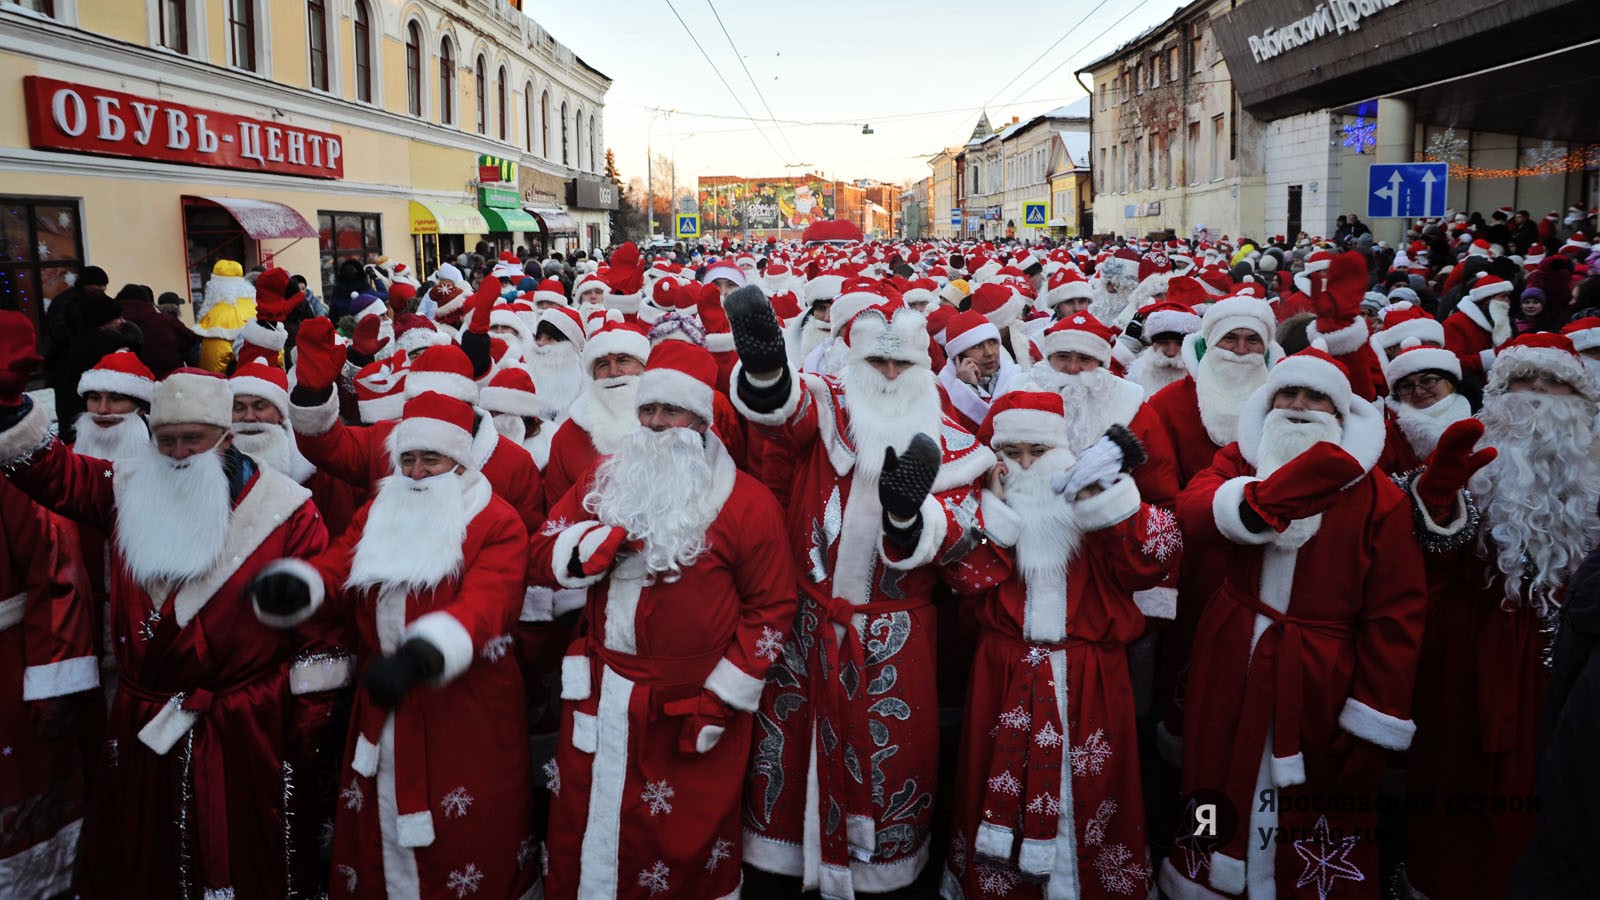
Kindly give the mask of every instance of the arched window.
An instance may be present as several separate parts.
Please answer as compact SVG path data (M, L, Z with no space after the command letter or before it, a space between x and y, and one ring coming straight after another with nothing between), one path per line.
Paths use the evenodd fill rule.
M440 123L448 125L454 123L455 75L455 63L453 49L450 40L447 36L441 43L439 73L441 99L440 100Z
M476 59L474 69L474 84L476 111L476 129L479 134L487 134L486 75L484 57L480 54Z
M525 149L530 154L534 152L535 103L534 86L531 81L525 85L524 100Z
M561 106L561 160L563 165L570 165L569 140L569 124L568 105L564 102Z
M576 167L581 169L583 157L583 114L581 110L575 113L574 120L574 155Z
M370 14L365 0L356 0L354 10L354 38L356 94L358 101L371 103L373 98L372 83L372 47Z
M508 137L508 127L509 113L507 75L506 68L503 66L499 68L497 79L497 98L498 136L501 141L506 141Z
M592 114L589 121L588 143L589 149L589 170L592 172L598 172L596 140L595 137L595 118Z
M423 66L421 29L417 21L411 21L407 27L406 58L408 113L420 117L423 112Z
M540 130L540 153L547 160L551 158L549 117L550 113L549 96L548 91L543 91L540 100L539 126Z
M327 0L307 0L307 46L310 70L310 83L312 88L324 91L328 90L329 79L327 21Z

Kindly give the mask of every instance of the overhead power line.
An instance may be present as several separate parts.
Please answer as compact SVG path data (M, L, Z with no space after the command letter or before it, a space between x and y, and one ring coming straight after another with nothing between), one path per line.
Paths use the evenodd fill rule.
M1009 103L1015 103L1019 98L1050 77L1071 61L1075 57L1086 50L1102 37L1139 9L1148 4L1149 0L1141 0L1134 7L1122 14L1123 18L1115 21L1101 32L1070 54L1057 65L1045 73L1038 79L1016 95Z
M707 0L707 4L711 11L727 41L730 48L734 54L767 114L769 120L777 131L793 157L799 158L773 113L761 89L753 77L744 61L744 57L739 51L721 18L712 0Z
M677 10L671 0L665 0L667 6L718 78L741 109L750 120L757 121L731 86ZM786 162L785 158L764 130L757 129L777 157Z

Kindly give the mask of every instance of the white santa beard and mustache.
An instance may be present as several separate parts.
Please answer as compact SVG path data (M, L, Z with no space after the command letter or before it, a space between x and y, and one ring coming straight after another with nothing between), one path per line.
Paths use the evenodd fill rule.
M459 573L463 560L463 547L469 520L466 497L469 481L483 477L475 471L464 476L452 471L420 479L391 474L380 481L356 547L346 587L357 588L373 585L389 585L411 590L428 589Z
M845 364L839 375L847 408L849 435L855 447L855 471L874 484L882 468L885 449L893 447L897 454L905 452L915 434L924 433L938 443L943 416L935 375L927 366L914 365L890 381L864 360L852 360Z
M1022 526L1016 546L1017 559L1025 577L1031 580L1053 577L1059 581L1078 548L1081 532L1070 505L1064 497L1051 489L1051 480L1057 474L1070 468L1076 459L1067 448L1053 448L1043 456L1035 458L1027 470L1010 461L1006 462L1007 472L1002 478L1005 491L1005 502L1020 518Z
M86 412L80 414L75 421L76 435L73 451L80 455L114 462L131 458L150 446L150 436L147 424L139 413L133 412L113 415L119 421L113 426L104 426L95 422L97 415ZM102 415L97 418L112 418L112 415Z
M492 423L497 433L520 446L526 438L526 424L521 416L517 414L500 413L492 415Z
M1146 395L1150 396L1170 384L1180 380L1188 373L1181 355L1168 356L1155 347L1151 347L1144 350L1135 361L1132 376L1146 390Z
M658 432L640 426L622 438L616 450L597 468L593 484L582 503L601 522L624 529L631 540L643 541L643 560L650 573L666 573L674 577L709 549L704 538L719 508L712 498L713 473L703 434L687 428L671 428Z
M1556 602L1556 596L1590 549L1600 542L1600 521L1595 508L1600 499L1600 466L1594 455L1596 404L1578 395L1563 396L1522 392L1486 395L1479 417L1486 429L1481 444L1496 447L1498 458L1474 475L1468 485L1484 517L1477 541L1480 556L1493 562L1505 581L1504 607L1523 606L1522 590L1527 587L1533 606L1543 612ZM1525 584L1524 558L1534 571L1534 581Z
M235 446L258 462L283 474L292 474L297 450L289 432L284 426L258 422L250 423L235 423L232 427Z
M1200 417L1208 436L1220 447L1236 441L1239 416L1245 402L1257 388L1267 381L1268 371L1264 353L1238 354L1218 348L1208 348L1202 357L1195 377Z
M563 341L542 346L535 345L525 357L525 365L534 382L537 400L550 419L565 417L572 402L583 388L583 376L576 347L568 342Z
M1311 410L1274 409L1267 414L1256 454L1256 476L1265 479L1318 443L1324 441L1339 443L1343 434L1343 427L1335 414ZM1293 520L1274 542L1296 548L1312 537L1320 527L1322 517L1320 513L1305 518Z
M1415 454L1425 460L1432 453L1444 431L1451 425L1472 416L1470 403L1463 395L1452 393L1428 407L1420 409L1396 400L1392 397L1386 398L1386 405L1394 412L1396 424Z
M142 585L185 582L206 574L219 562L227 536L232 504L221 451L215 449L193 455L179 462L163 455L148 440L142 451L118 462L115 481L116 543L128 572Z
M1073 374L1060 372L1046 365L1036 367L1029 373L1035 385L1045 390L1052 391L1062 396L1070 450L1080 452L1100 438L1115 420L1117 410L1106 401L1108 389L1117 377L1104 368L1096 368Z
M587 426L592 440L600 453L612 453L626 435L639 427L636 399L638 376L618 376L613 378L593 380L587 387L589 420Z

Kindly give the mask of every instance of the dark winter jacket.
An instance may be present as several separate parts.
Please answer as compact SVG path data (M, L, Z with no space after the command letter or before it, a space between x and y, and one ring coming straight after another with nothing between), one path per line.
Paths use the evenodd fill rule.
M177 318L164 314L149 300L125 290L118 297L125 321L135 323L142 335L144 343L139 357L151 370L157 380L163 379L174 370L190 363L199 345L199 338Z

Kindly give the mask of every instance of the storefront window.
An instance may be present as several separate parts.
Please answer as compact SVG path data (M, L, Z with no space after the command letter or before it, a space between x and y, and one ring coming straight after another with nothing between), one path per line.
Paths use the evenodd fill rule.
M0 196L0 309L17 310L29 316L39 328L44 310L44 301L56 296L68 287L67 275L82 268L82 234L78 200L67 199Z
M331 289L337 278L338 265L347 260L353 260L362 265L374 263L382 253L381 218L380 214L337 211L319 211L318 220L321 273L324 295Z

